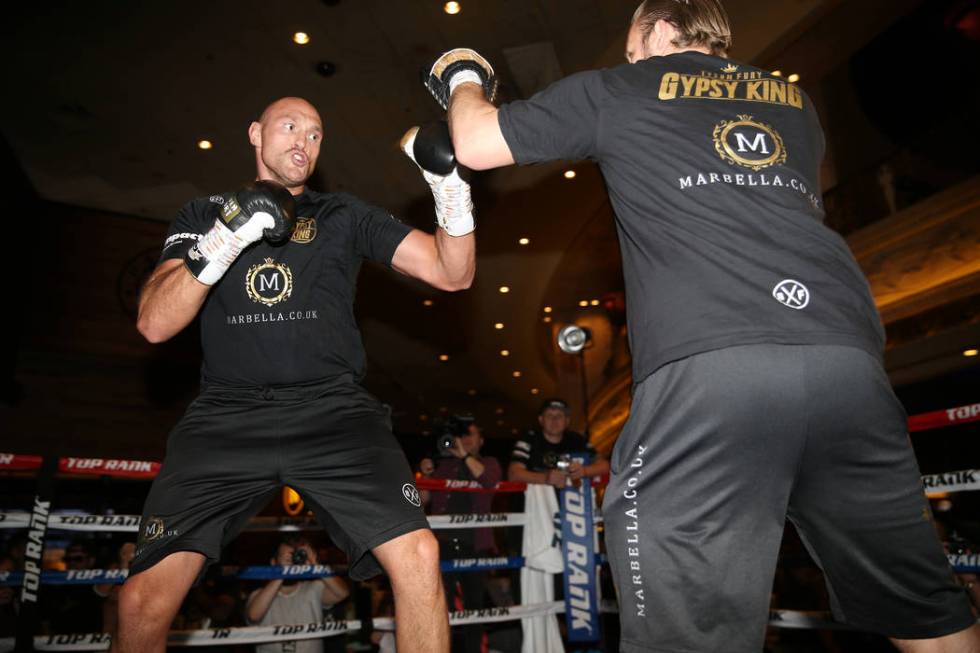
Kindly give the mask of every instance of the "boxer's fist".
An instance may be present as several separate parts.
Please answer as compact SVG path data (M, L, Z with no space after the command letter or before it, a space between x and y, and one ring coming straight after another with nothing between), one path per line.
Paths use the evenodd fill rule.
M265 237L274 244L282 243L291 236L295 223L295 202L288 190L278 183L267 180L259 180L249 184L239 191L224 196L220 213L213 226L185 255L186 269L204 285L212 285L217 282L245 247Z
M295 202L290 192L282 185L270 180L257 180L247 185L242 189L226 197L221 210L221 217L227 227L246 243L254 242L264 237L273 244L280 244L290 237L295 226Z
M470 186L460 175L456 165L448 130L446 123L431 123L420 127L414 127L408 130L400 141L401 149L421 169L423 177L430 187L434 199L437 224L450 235L456 237L471 233L475 228Z
M423 170L441 176L445 176L452 172L456 164L455 155L447 123L443 121L437 121L409 129L401 139L401 149Z
M463 48L457 48L444 53L437 58L428 72L423 74L423 82L433 96L443 109L447 109L453 91L460 83L473 82L481 86L488 101L493 102L496 94L498 81L489 62L474 50Z

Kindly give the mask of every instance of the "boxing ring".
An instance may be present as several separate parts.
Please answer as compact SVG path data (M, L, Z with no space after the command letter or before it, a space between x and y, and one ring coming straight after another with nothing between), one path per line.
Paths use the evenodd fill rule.
M0 572L0 586L20 587L21 610L17 638L0 638L0 652L19 650L58 651L100 651L109 648L109 633L38 634L37 599L45 586L119 584L126 580L126 569L43 570L40 565L47 531L69 532L138 533L140 515L60 513L52 508L50 499L58 476L68 474L86 478L113 477L148 480L156 476L161 464L149 461L67 457L57 458L0 453L0 473L28 473L36 475L36 493L30 510L0 512L0 529L27 530L27 547L22 570ZM487 624L523 620L525 629L538 620L552 619L564 613L569 641L593 641L599 638L599 614L617 612L615 601L601 599L597 571L606 562L599 549L600 514L596 511L594 487L588 478L578 487L567 487L559 492L557 514L548 512L555 507L540 498L555 495L550 486L529 486L523 483L503 482L492 488L483 488L475 481L417 479L417 488L431 491L524 493L526 510L521 513L452 514L427 517L433 530L485 527L494 528L520 527L539 529L551 522L561 544L559 572L563 578L565 599L450 612L450 625ZM392 631L396 625L391 617L327 621L317 623L170 631L167 647L251 644L328 637L367 630ZM318 565L221 567L221 576L246 580L303 580L344 574L344 566ZM536 566L525 536L523 556L441 560L442 572L470 572L525 569ZM909 417L909 432L923 431L980 421L980 402ZM980 469L965 469L922 476L923 487L927 495L980 490ZM846 625L834 622L828 611L776 610L770 612L769 625L780 628L849 629ZM319 528L311 518L255 517L244 530L292 532ZM980 573L980 553L947 554L956 573Z

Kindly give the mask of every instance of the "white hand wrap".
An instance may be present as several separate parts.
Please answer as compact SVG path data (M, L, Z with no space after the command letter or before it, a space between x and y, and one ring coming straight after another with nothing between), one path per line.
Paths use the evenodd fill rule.
M258 212L248 222L236 231L230 230L220 219L216 219L214 226L188 251L186 257L192 272L198 280L206 285L214 285L223 275L246 246L262 237L263 229L275 226L275 220L270 214Z
M449 81L449 96L451 97L456 88L460 85L466 83L473 83L478 85L482 92L483 85L483 81L475 71L471 70L461 70L461 71L453 75Z
M447 176L441 176L422 170L423 176L430 186L434 199L437 224L451 236L458 237L475 231L475 225L473 213L474 207L471 197L470 185L459 176L458 168L454 168Z

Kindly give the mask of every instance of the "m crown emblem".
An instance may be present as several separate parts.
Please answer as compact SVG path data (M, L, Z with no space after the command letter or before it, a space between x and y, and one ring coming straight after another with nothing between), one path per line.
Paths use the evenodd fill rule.
M733 73L737 71L739 67L731 63L726 66L722 68L722 72L729 73Z
M262 263L251 266L246 273L246 292L251 300L268 306L272 306L287 299L292 295L293 279L291 271L286 265L278 263L271 258L266 258Z
M738 115L736 120L722 121L715 126L712 136L716 151L721 159L730 164L746 167L756 172L767 167L783 163L787 160L787 152L780 134L770 125L754 120L751 115Z

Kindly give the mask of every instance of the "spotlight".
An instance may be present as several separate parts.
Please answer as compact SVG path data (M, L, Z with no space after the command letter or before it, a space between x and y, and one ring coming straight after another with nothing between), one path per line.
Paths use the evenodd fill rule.
M426 299L422 302L424 306L429 307L433 306L434 302L430 299Z
M443 362L445 362L449 360L449 356L446 354L443 354L439 355L439 360Z
M504 323L500 322L494 323L494 327L496 330L500 330L504 329Z
M510 354L509 350L505 349L504 349L500 351L500 355L504 357L506 357L510 355Z
M310 38L308 34L304 32L296 32L293 36L293 40L296 44L301 45L305 45L310 42Z
M571 170L566 170L563 175L565 179L573 179L577 176L575 171L570 169Z
M543 312L546 313L551 313L553 309L551 306L546 306L543 308Z
M968 357L974 357L980 354L980 350L974 348L970 348L972 349L967 349L962 352L963 356Z
M515 378L519 378L522 376L522 372L518 370L515 370L512 374L513 377Z
M781 70L775 70L771 72L772 75L776 77L780 77L783 75L782 74Z
M500 293L505 294L510 292L510 288L507 286L502 286L498 289Z
M444 10L446 14L453 15L458 14L461 10L460 3L455 1L451 1L444 4Z
M791 74L787 77L787 81L791 83L795 83L799 81L800 80L800 76L798 74L794 73L792 74Z
M591 339L591 330L575 325L569 325L562 328L559 332L557 338L557 343L560 349L566 353L573 354L580 353Z
M523 237L518 240L519 245L525 246L529 244L530 240L525 237Z
M213 145L211 141L206 139L203 139L197 142L197 146L202 150L209 150L213 148Z

